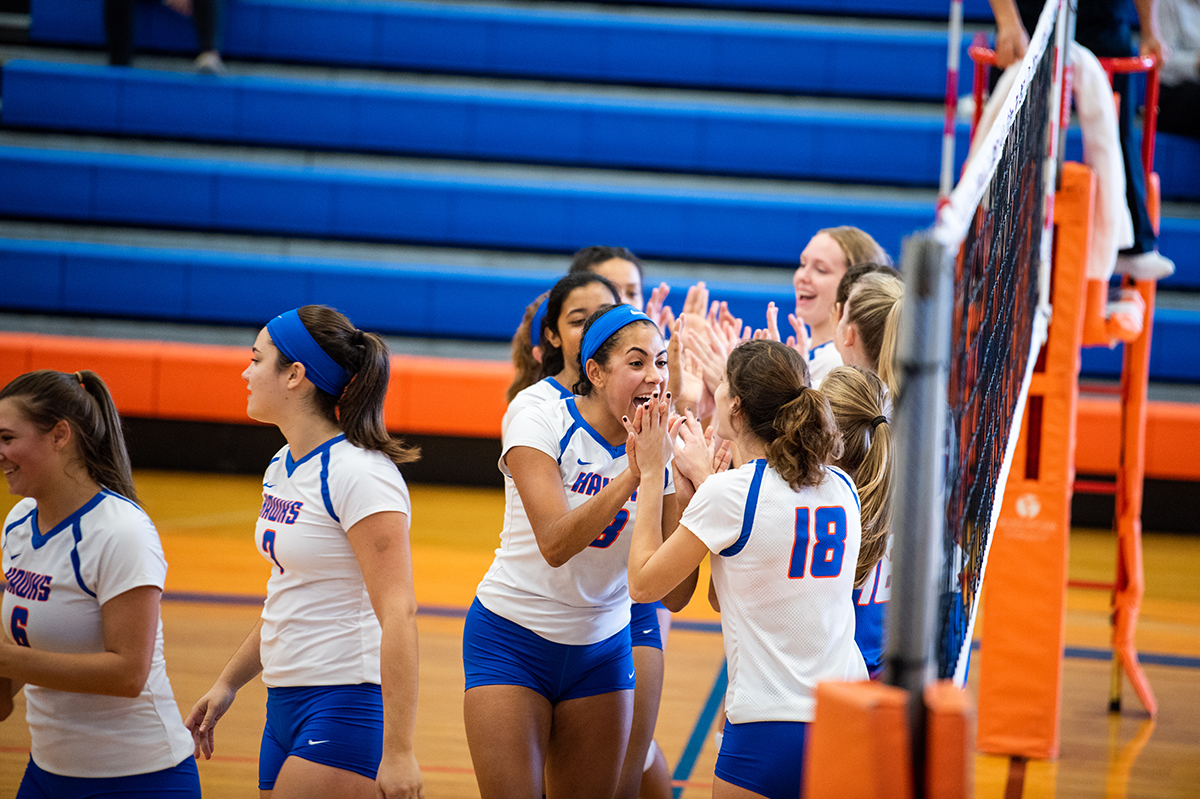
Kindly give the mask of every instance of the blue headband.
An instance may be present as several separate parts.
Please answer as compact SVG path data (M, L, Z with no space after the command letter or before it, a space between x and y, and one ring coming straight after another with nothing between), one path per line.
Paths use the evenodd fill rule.
M339 365L322 349L302 322L296 309L280 315L268 322L266 328L274 344L285 357L292 361L301 363L305 367L306 375L319 389L339 398L351 379L351 374Z
M581 346L581 363L586 364L588 360L592 358L597 350L615 333L622 328L634 322L644 320L653 323L651 319L644 313L631 306L622 304L607 311L592 323L584 335Z
M548 295L538 306L531 320L530 333L531 346L536 347L540 345L541 331L541 325L547 311L548 305Z

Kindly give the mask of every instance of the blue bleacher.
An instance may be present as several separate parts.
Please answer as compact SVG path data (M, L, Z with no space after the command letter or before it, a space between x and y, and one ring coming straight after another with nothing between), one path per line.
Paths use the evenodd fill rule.
M599 241L619 242L650 258L791 268L813 230L849 223L868 229L894 254L903 236L933 220L930 195L940 160L941 116L930 107L891 113L753 102L754 91L939 102L944 88L945 35L925 26L857 26L853 21L636 13L503 6L312 0L230 0L225 52L231 58L303 64L705 89L740 95L737 101L657 99L652 94L488 88L238 76L223 78L26 60L7 63L0 74L0 126L29 130L279 148L508 162L503 179L480 169L362 164L353 168L266 164L243 152L206 148L206 157L146 156L118 145L42 148L27 134L0 150L0 216L42 222L178 229L215 235L244 234L562 253ZM236 254L229 252L0 239L0 271L9 289L0 308L34 312L256 325L286 302L325 301L348 310L362 325L393 334L500 341L510 337L519 309L554 278L546 272ZM700 182L606 180L602 170L614 169L910 187L914 199L879 199L879 192L709 188ZM83 47L102 45L101 0L32 0L32 40ZM1163 307L1156 317L1152 379L1200 382L1200 365L1185 357L1200 330L1200 313ZM1162 134L1155 152L1166 201L1200 201L1200 144ZM1180 265L1163 289L1200 290L1200 215L1166 215L1159 246ZM195 51L190 23L156 4L139 4L139 47L176 54ZM787 274L781 270L778 287L712 282L710 288L747 319L758 319L767 300L790 307ZM685 0L690 7L850 15L849 0ZM855 0L861 13L940 20L932 0ZM597 171L565 180L521 174L519 164L551 164ZM1114 376L1120 352L1087 351L1083 363L1087 375ZM1070 135L1067 153L1078 157L1078 136ZM968 14L985 14L986 4L978 0ZM960 125L958 157L967 149Z
M807 14L867 17L906 18L946 22L949 16L949 0L653 0L653 4L675 6L708 7L748 10L765 10ZM964 0L963 7L964 21L991 23L993 16L987 0ZM601 0L619 3L624 0Z
M946 34L933 32L876 30L862 27L678 18L645 18L628 14L547 10L500 6L315 0L230 0L226 15L225 53L229 58L563 80L940 101L945 91ZM33 0L31 38L44 44L103 45L102 0ZM195 52L195 36L186 20L158 4L138 4L139 43L147 49L169 52Z
M475 89L471 91L230 76L218 82L199 75L17 60L5 64L1 75L4 126L336 150L516 161L934 187L938 178L943 121L939 115L884 116L824 110L801 110L610 98L602 95L569 95ZM1165 200L1200 200L1200 141L1162 133L1156 144L1156 161ZM959 123L956 151L960 168L966 154L968 125ZM1068 137L1067 158L1080 159L1082 150L1077 128Z
M451 267L428 264L398 264L64 242L26 241L0 238L0 282L7 287L6 307L20 311L259 326L281 308L313 303L329 304L344 310L362 327L388 334L506 341L511 338L525 305L561 277L558 272ZM785 272L776 286L710 282L710 290L727 302L733 315L758 320L769 301L788 309L795 300Z
M850 223L868 230L895 253L903 236L932 222L932 209L927 202L818 198L779 194L748 194L663 188L366 171L9 147L0 150L0 214L31 219L164 226L219 232L232 232L566 252L596 241L621 241L643 256L670 259L792 265L815 229Z

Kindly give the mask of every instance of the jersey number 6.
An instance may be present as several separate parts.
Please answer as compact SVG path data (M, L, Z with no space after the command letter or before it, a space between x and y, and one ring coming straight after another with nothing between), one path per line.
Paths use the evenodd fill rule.
M845 509L840 506L818 507L812 514L807 507L796 508L795 525L795 538L789 566L788 578L802 579L806 573L815 578L830 578L840 575L844 558L847 520ZM809 544L812 539L812 555L809 561ZM812 525L816 529L810 529L810 519Z

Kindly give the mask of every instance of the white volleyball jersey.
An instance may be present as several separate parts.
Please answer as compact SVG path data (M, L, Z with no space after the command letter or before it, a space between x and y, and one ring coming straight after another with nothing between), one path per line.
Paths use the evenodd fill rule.
M833 369L844 364L832 340L809 349L807 366L809 370L811 387L818 388L825 377Z
M551 567L540 552L520 496L513 483L505 459L513 447L530 447L546 453L557 461L570 508L580 506L628 467L624 443L613 447L583 419L573 397L560 402L544 403L526 408L510 424L499 465L506 478L506 509L500 544L493 563L477 589L477 597L487 609L554 642L573 645L596 643L612 636L629 624L631 603L628 591L627 570L629 545L637 508L636 490L611 523L589 546L558 568ZM664 476L667 493L675 493L669 465Z
M815 709L814 691L819 680L864 680L868 673L854 640L855 624L851 594L861 539L860 513L857 493L848 475L834 467L827 467L825 480L818 486L794 490L762 459L704 480L680 521L710 548L713 578L721 609L721 619L729 676L725 710L733 723L768 721L812 721Z
M519 412L532 405L553 401L565 399L573 395L571 390L560 383L553 377L547 377L520 391L509 404L503 416L501 429L502 437L506 434L509 425Z
M256 546L272 566L262 618L260 651L264 682L269 686L306 686L379 683L381 631L357 560L346 533L356 523L378 512L398 511L412 518L408 490L395 464L383 453L354 446L340 434L295 462L286 445L270 463L264 475L263 500L256 526Z
M7 582L2 605L4 634L8 641L40 650L63 653L104 653L101 605L133 588L152 586L163 589L167 566L157 531L145 512L133 502L105 489L51 530L40 529L36 501L25 498L14 507L5 521L2 565ZM132 698L60 691L34 685L25 685L32 760L42 769L65 777L99 778L142 774L176 766L192 753L192 742L174 699L164 662L162 624L159 618L148 678L140 695Z

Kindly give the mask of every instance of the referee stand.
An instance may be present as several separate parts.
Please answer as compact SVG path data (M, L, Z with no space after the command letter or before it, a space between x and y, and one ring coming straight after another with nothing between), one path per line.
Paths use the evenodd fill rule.
M1134 638L1144 587L1142 561L1141 516L1145 453L1148 375L1156 281L1122 278L1122 290L1143 311L1139 319L1126 314L1106 314L1108 282L1088 278L1087 262L1098 188L1095 175L1083 164L1065 163L1055 202L1055 238L1050 335L1034 372L1017 449L989 559L980 656L978 747L984 752L1029 758L1052 758L1058 755L1071 502L1073 491L1115 494L1116 574L1114 583L1073 585L1111 590L1113 666L1109 710L1119 710L1123 672L1151 717L1158 710L1153 691L1140 664ZM1125 344L1120 386L1120 453L1115 483L1075 480L1075 453L1081 347ZM1152 172L1158 78L1153 58L1100 59L1111 79L1112 72L1148 72L1142 155L1151 217L1158 224L1159 177ZM986 64L993 54L973 49L971 56Z

